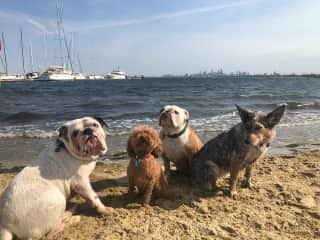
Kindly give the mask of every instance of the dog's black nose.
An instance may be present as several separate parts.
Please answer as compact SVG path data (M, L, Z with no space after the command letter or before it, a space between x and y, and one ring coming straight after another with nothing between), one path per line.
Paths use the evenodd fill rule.
M93 134L93 130L91 128L87 128L83 131L83 135L92 135Z
M247 139L244 140L245 144L250 144L250 141Z
M148 143L148 139L142 136L141 136L139 140L140 142L140 144L147 144Z

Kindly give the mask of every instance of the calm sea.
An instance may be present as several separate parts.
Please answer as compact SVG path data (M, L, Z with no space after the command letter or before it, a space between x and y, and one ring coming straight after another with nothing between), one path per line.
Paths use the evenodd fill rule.
M110 152L113 153L125 149L125 141L131 128L140 124L146 124L158 128L158 113L162 106L168 104L175 104L187 109L190 113L192 127L199 133L202 139L206 141L220 132L229 128L240 120L233 105L238 104L252 110L270 111L280 104L286 104L287 108L285 116L279 127L279 132L276 145L283 146L289 143L309 144L317 144L320 126L320 79L304 78L272 78L225 77L212 79L164 78L147 78L143 80L100 81L44 82L28 82L2 83L0 87L0 143L0 158L9 156L8 147L14 148L13 143L20 147L21 143L27 143L33 140L37 142L46 143L57 136L57 130L64 121L88 115L95 115L103 118L109 124ZM1 151L7 153L1 155Z

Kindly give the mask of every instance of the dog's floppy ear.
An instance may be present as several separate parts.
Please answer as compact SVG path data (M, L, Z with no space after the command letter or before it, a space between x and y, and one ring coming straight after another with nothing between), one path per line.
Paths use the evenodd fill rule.
M63 138L64 140L68 142L69 141L68 136L68 127L64 125L58 130L59 132L59 139Z
M242 108L236 104L237 109L239 113L241 119L243 123L245 123L253 119L254 117L254 113L251 112L243 108Z
M99 117L95 116L89 116L91 117L99 122L102 127L103 128L108 129L109 127L103 119Z
M62 126L58 131L59 131L58 139L56 141L56 145L55 152L59 152L61 148L65 148L65 146L62 140L59 139L63 139L67 142L69 141L68 138L68 128L66 126Z
M130 158L134 158L136 157L133 146L132 141L132 136L130 136L127 143L127 152Z
M158 158L162 156L162 151L163 153L162 147L163 146L159 145L152 151L152 156L153 154L155 158Z
M186 118L185 118L187 122L189 119L189 112L186 110L184 111L185 113Z
M266 118L265 116L265 121L267 125L268 128L272 128L279 123L284 113L285 107L285 105L282 105L278 107L271 112L267 114Z
M153 138L154 142L154 148L151 153L152 153L152 155L156 158L157 158L161 157L163 152L162 143L159 137L158 138L158 134L157 137Z
M165 107L162 107L159 113L160 114L165 111Z

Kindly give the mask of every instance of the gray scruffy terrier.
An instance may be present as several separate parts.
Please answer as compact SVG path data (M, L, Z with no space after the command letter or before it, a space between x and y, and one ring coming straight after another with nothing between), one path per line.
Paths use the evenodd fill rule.
M230 197L236 199L237 195L236 187L241 170L245 169L245 186L252 189L251 174L254 163L265 154L276 134L275 126L279 123L283 115L285 109L284 105L278 107L268 114L261 112L252 112L244 109L236 105L241 119L241 122L233 127L227 132L222 133L205 144L192 161L192 165L191 172L193 176L192 179L196 185L205 187L207 189L216 189L216 180L220 177L230 173Z

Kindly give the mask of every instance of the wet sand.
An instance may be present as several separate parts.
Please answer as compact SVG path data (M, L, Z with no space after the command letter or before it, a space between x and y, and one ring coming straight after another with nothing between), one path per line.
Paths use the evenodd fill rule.
M221 190L215 194L203 192L191 188L183 177L174 175L170 180L170 185L183 189L183 198L174 202L163 200L157 200L148 208L141 207L138 198L136 202L128 204L126 194L127 190L126 167L127 161L121 155L117 156L124 161L117 161L107 164L98 164L91 177L93 187L106 205L115 209L107 216L100 216L79 196L72 197L69 207L77 205L76 214L81 216L81 221L73 226L68 227L55 238L58 239L195 239L320 239L320 150L310 150L302 152L293 152L289 154L267 157L258 162L253 172L253 179L256 189L252 190L241 188L239 192L239 200L232 200L227 196L228 178L221 179L219 183ZM12 178L21 169L1 167L0 172L0 191L2 191Z

